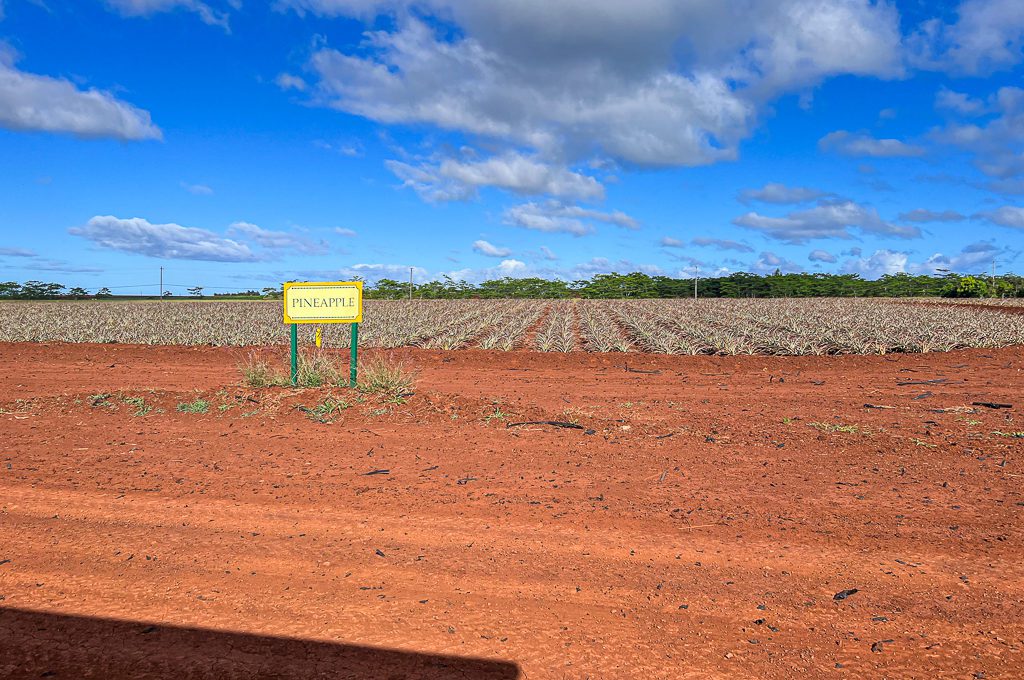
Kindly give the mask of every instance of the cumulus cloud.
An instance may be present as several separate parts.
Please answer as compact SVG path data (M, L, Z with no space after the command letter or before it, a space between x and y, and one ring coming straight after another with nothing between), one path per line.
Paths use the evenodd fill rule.
M340 235L345 237L352 238L357 236L357 232L351 229L347 228L335 227L332 231L336 234Z
M463 200L474 197L479 187L494 187L522 195L549 195L563 198L591 200L604 198L604 186L592 177L515 152L510 152L482 160L463 161L447 158L436 164L427 163L416 166L394 160L388 161L387 166L409 187L414 189L427 200Z
M180 9L195 13L203 23L220 27L229 32L229 17L227 11L219 11L212 8L207 4L198 0L106 0L106 4L109 8L126 17L143 17L158 13L171 11ZM236 8L240 5L238 0L229 0L229 4Z
M501 273L506 276L510 276L519 273L523 272L527 269L527 265L523 262L515 259L504 259L499 265L497 269Z
M809 253L808 258L811 261L816 262L833 263L837 262L836 256L829 252L821 249L816 249Z
M982 114L987 111L988 107L984 102L963 93L955 92L944 87L939 90L936 96L936 108L952 112L964 116L974 116Z
M958 254L949 257L940 253L934 254L920 264L912 266L912 271L919 273L935 274L942 270L958 272L984 271L994 259L1004 254L1008 251L989 242L979 242L967 246Z
M431 278L430 272L426 269L416 266L386 263L359 263L336 271L316 273L320 277L329 279L334 276L339 276L344 280L357 279L371 281L376 281L384 278L395 279L404 281L408 279L411 268L415 281L422 282Z
M752 252L755 250L748 245L733 240L701 237L692 239L691 244L702 247L712 247L721 250L731 250L741 252Z
M1024 207L1012 206L1004 206L995 210L980 213L976 216L984 219L993 224L1001 226L1020 229L1024 229Z
M909 144L896 139L878 139L864 133L853 133L843 130L838 130L828 134L819 140L819 149L823 151L833 151L843 155L859 157L889 158L900 157L918 157L924 155L926 151L923 147Z
M673 248L682 248L686 246L686 242L676 238L666 236L660 240L660 244L662 247Z
M985 174L1001 180L1005 180L1024 175L1024 89L1016 87L1002 87L989 100L988 107L997 115L981 124L971 123L952 123L935 132L934 136L938 141L964 149L974 154L976 166Z
M900 273L921 274L935 274L949 271L963 273L984 270L991 260L1008 251L989 242L977 242L967 246L955 255L934 254L920 262L912 262L907 253L885 249L877 250L868 257L856 257L846 260L841 266L841 272L858 274L866 278L875 279L881 276Z
M574 205L569 205L554 200L541 203L532 202L511 207L504 212L504 223L511 225L546 232L560 232L581 236L594 232L594 222L605 223L628 229L638 229L639 225L636 220L621 211L605 212Z
M753 271L759 273L766 273L780 271L783 273L797 273L803 271L803 267L792 261L778 255L770 251L761 252L759 259L752 266Z
M758 189L745 189L740 192L739 198L741 202L748 203L756 201L775 204L793 204L807 202L826 196L826 192L807 187L791 187L778 183L768 183Z
M459 0L386 1L284 0L283 4L301 11L356 17L370 24L380 12L394 12L393 28L369 32L357 50L317 49L308 64L317 79L313 101L386 124L417 123L491 138L543 152L546 157L584 158L596 153L624 163L648 166L695 166L736 158L739 142L750 134L759 110L779 93L812 87L829 76L841 74L896 76L901 73L898 15L892 5L864 0L782 0L765 4L731 0L713 3L684 3L668 0L623 3L618 0L533 0L484 4Z
M902 238L917 238L922 235L918 227L893 224L880 218L875 209L845 199L830 201L823 201L813 208L792 212L782 217L765 216L755 212L749 212L733 220L733 224L757 231L771 238L793 244L802 244L814 239L852 238L850 229L855 228L865 233Z
M16 68L14 55L0 44L0 126L11 130L68 133L87 138L111 138L132 141L163 138L160 129L154 125L148 112L120 100L108 92L95 89L80 89L67 80L24 72Z
M485 240L478 240L473 243L472 248L474 251L489 257L506 257L512 253L508 248L498 247Z
M927 209L914 209L908 212L900 213L899 220L921 223L932 222L952 222L963 221L967 217L953 210L935 211Z
M230 225L229 234L240 237L269 250L315 255L324 254L329 251L329 244L325 241L313 241L300 235L288 232L268 230L251 223L240 221Z
M246 244L219 236L207 230L182 226L173 223L163 224L153 224L142 218L123 219L112 216L95 216L83 226L69 229L69 233L82 237L107 249L159 258L215 261L226 262L251 262L259 259Z
M907 41L912 64L917 67L949 71L956 75L984 75L1014 66L1022 61L1024 44L1024 17L1019 0L963 0L956 9L956 22L946 23L939 19L926 20Z
M852 258L844 262L841 268L842 273L858 274L869 279L876 279L881 276L905 272L908 260L908 253L883 249L879 249L868 257Z
M597 274L641 272L653 276L664 275L664 270L657 265L637 263L625 259L613 260L603 257L594 257L588 261L576 264L568 273L570 277L574 279L590 277Z

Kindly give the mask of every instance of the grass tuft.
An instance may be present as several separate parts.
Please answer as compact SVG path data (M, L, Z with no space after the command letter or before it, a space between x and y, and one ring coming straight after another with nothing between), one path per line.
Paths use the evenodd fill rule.
M378 357L359 365L359 379L357 387L361 392L379 394L397 401L412 394L416 379L416 373L408 368L401 362Z
M832 433L836 432L849 433L855 433L859 432L859 427L856 425L847 425L827 423L817 422L812 422L807 425L824 432L828 432Z
M309 418L322 423L330 423L335 415L339 415L351 406L348 402L342 399L335 399L330 397L325 399L319 404L313 407L299 406L299 410L303 411Z
M289 384L289 377L279 370L275 368L266 355L252 351L239 366L245 383L251 387L260 388L285 385Z

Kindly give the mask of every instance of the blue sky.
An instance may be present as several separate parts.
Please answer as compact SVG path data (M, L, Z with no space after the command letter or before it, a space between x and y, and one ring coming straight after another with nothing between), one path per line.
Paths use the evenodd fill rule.
M870 279L894 271L1024 271L1024 10L1018 0L871 2L864 0L633 0L510 0L506 2L371 0L0 0L0 277L152 293L162 265L169 284L218 290L262 287L290 279L406 278L412 266L419 281L445 274L472 281L509 275L578 278L611 271L689 276L744 271L856 272Z

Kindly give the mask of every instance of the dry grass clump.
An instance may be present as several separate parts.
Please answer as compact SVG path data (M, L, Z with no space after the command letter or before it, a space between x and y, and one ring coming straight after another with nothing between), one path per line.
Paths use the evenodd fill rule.
M385 397L400 398L412 394L416 378L415 372L407 367L403 362L384 357L374 357L359 364L357 390L366 393L379 394ZM297 381L297 387L347 387L349 383L349 363L334 354L320 350L299 353ZM264 352L253 351L249 353L239 365L245 384L255 388L291 386L290 369L286 359L274 357Z
M312 352L300 353L298 359L297 387L342 386L346 385L345 368L338 359L325 352L317 350ZM245 384L257 388L291 386L290 369L287 360L269 356L265 353L253 351L238 365Z
M406 367L403 362L381 357L375 357L359 365L357 388L362 392L378 394L399 399L412 394L416 379L416 375L414 371Z
M276 367L279 362L271 362L265 354L256 352L252 352L238 365L242 375L245 383L251 387L260 388L285 385L290 383L289 377Z

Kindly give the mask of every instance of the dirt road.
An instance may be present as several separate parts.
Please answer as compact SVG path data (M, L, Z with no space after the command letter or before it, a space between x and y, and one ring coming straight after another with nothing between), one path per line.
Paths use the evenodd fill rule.
M416 393L401 404L359 399L347 390L250 389L241 385L237 349L20 344L0 346L0 677L289 677L502 678L915 677L1011 678L1024 676L1024 417L1024 349L925 355L777 358L396 351L419 375ZM534 420L565 421L577 428L509 424ZM206 413L178 412L178 404L206 403Z

